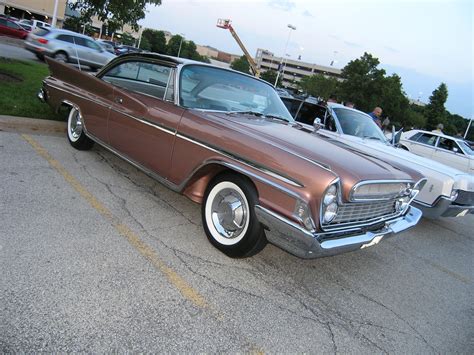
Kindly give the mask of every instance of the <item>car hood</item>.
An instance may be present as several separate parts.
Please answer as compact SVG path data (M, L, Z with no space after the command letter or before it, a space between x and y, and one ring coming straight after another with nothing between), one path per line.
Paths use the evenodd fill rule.
M217 116L215 120L226 120L233 128L275 147L300 158L307 160L333 171L336 175L350 180L354 183L363 180L416 180L421 177L418 173L407 169L402 169L398 166L361 152L348 150L315 134L308 134L308 130L300 124L289 124L275 120L241 114L213 113L206 112L206 115Z

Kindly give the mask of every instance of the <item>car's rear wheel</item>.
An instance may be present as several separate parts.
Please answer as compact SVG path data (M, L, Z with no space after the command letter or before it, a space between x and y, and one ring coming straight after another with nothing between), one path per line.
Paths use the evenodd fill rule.
M202 219L205 232L210 242L218 249L230 257L248 257L256 254L264 248L267 242L262 226L256 217L254 209L257 202L257 194L253 185L243 177L235 174L226 173L219 176L212 181L206 190L204 202L202 208Z
M67 132L67 136L70 143L73 147L79 150L88 150L93 147L94 142L85 135L83 121L82 117L78 109L73 107L70 111L68 117Z
M53 57L54 57L55 60L66 63L68 62L68 57L67 53L66 53L62 51L58 51L60 52L56 52Z

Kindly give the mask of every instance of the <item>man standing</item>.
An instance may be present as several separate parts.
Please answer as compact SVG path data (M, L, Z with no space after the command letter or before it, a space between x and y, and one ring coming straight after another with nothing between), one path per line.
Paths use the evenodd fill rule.
M380 117L382 113L382 109L379 107L375 107L373 111L370 113L368 113L372 118L375 123L380 127L378 128L382 128L382 123Z

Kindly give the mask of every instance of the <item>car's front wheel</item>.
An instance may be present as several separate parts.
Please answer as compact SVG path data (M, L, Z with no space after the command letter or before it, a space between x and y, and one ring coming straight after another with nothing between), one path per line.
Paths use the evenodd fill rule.
M205 232L210 242L218 249L230 257L248 257L254 255L263 249L267 243L262 225L260 223L256 217L254 209L257 202L257 194L253 185L242 176L227 173L219 176L213 180L206 190L204 202L202 208L202 219Z
M93 147L94 142L89 138L85 135L84 128L83 120L79 110L74 107L70 111L68 117L67 132L67 136L70 143L73 147L79 150L88 150Z

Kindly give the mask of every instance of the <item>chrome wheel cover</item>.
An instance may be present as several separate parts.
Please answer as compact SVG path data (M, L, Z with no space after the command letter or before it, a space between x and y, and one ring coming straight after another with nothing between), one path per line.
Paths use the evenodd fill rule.
M244 193L237 185L231 182L225 181L213 187L209 194L205 207L206 221L209 231L215 240L224 245L235 245L244 237L249 225L249 205Z
M81 115L80 115L79 111L74 108L70 112L68 120L68 134L71 141L76 142L80 137L83 131L83 127Z

